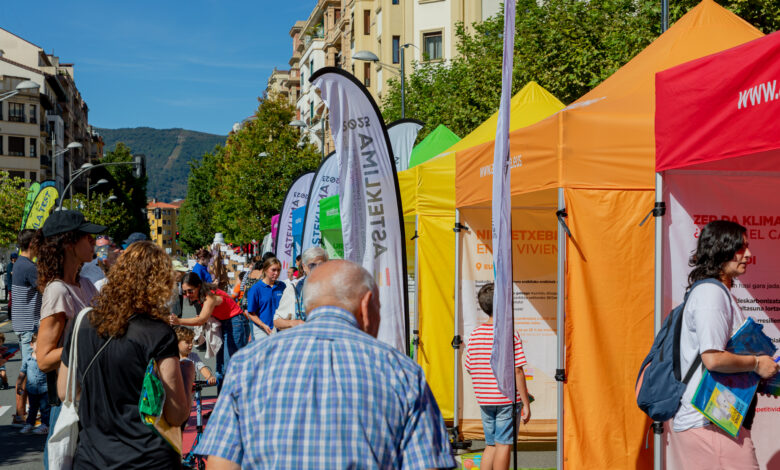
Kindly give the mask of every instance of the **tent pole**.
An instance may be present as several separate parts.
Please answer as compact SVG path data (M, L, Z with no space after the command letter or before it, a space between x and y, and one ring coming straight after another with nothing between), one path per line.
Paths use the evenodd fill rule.
M459 407L460 393L460 351L461 333L460 329L461 315L461 264L460 257L461 255L460 212L457 208L455 214L455 257L454 308L454 337L452 341L454 357L454 373L453 427L456 434L454 438L457 442L460 438L459 419L460 405Z
M420 304L419 297L420 284L419 271L419 248L418 244L419 238L419 215L415 214L414 254L415 265L414 272L415 281L414 298L414 319L412 327L413 337L413 343L412 358L417 363L419 342L419 333L420 313L419 308Z
M556 459L556 469L563 470L563 423L564 415L563 411L565 371L565 279L566 257L566 230L564 226L562 217L558 217L557 238L558 249L557 260L557 289L556 304L557 354L556 378L557 384L557 436ZM558 214L565 213L564 188L558 188Z
M655 229L654 246L655 250L654 275L654 321L653 338L661 328L663 316L663 229L662 217L664 208L663 195L663 178L661 173L656 173L655 178L655 204L654 215ZM661 470L665 467L663 459L662 445L663 427L663 423L653 423L654 465L654 470Z

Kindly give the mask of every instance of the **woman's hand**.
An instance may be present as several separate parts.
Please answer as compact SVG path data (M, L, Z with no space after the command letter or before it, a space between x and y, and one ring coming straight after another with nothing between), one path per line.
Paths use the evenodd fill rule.
M169 323L172 327L173 326L179 325L179 319L176 315L172 314L170 314L169 317Z
M261 328L269 335L273 334L272 333L272 329L268 326L265 324L261 322Z

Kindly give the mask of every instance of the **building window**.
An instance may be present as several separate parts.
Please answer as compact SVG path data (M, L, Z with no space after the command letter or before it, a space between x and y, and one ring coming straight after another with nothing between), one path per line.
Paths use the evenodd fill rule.
M37 123L37 117L38 119L37 112L37 105L33 104L31 106L30 104L30 109L29 122L32 123Z
M370 10L364 10L363 21L363 34L366 35L370 35Z
M9 113L8 120L12 122L25 122L24 115L24 104L20 103L8 103Z
M310 126L314 119L314 105L313 101L310 101L310 106L309 123Z
M32 171L28 173L30 174L29 178L31 182L35 182L38 180L37 177L37 172Z
M370 80L371 70L370 65L372 65L368 62L364 62L363 66L364 70L364 84L367 88L370 87Z
M29 156L32 157L36 157L38 156L37 151L37 139L35 138L30 138L30 151Z
M22 137L18 137L8 136L8 155L13 156L24 156L25 139Z
M399 0L392 0L392 4L394 5L398 5L399 4Z
M0 135L0 155L2 155L4 154L3 147L3 143L4 139L2 135ZM2 101L1 103L0 101L0 109L1 107Z
M400 62L400 36L392 36L392 63L396 64Z
M442 59L442 31L427 33L423 34L423 51L425 60L438 60Z
M9 177L12 178L18 178L25 179L25 172L23 171L15 171L11 170L13 171L8 171Z
M314 71L314 60L312 59L310 59L309 67L310 75L313 75Z

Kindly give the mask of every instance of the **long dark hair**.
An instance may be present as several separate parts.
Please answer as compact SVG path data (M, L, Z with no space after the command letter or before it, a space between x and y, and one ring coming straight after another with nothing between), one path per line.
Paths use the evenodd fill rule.
M61 233L47 237L43 236L43 229L38 229L32 242L32 247L37 256L38 289L43 292L48 283L54 280L62 280L64 276L65 252L65 246L76 244L86 233L77 230ZM78 273L75 280L79 281Z
M734 259L736 253L744 247L745 241L746 228L738 223L726 220L717 220L709 223L703 228L699 237L696 250L689 260L689 264L693 269L688 276L689 288L697 281L708 278L720 279L723 264Z
M195 288L198 288L198 303L202 305L205 301L208 295L214 295L211 293L218 288L213 284L202 281L200 277L195 272L187 272L182 279L182 285L187 284Z

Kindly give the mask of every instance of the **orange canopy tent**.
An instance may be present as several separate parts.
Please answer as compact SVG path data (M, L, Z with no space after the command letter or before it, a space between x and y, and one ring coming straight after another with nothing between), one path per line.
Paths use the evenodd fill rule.
M565 335L565 363L559 358L559 369L565 369L565 381L558 385L563 404L559 428L559 468L652 468L652 456L644 445L650 423L635 405L634 386L637 370L653 339L653 227L638 225L653 207L655 166L654 119L654 88L655 72L750 41L763 34L711 0L704 0L616 73L567 108L548 119L510 134L513 206L530 206L541 202L559 208L558 285L558 322L562 325L565 310L565 327L557 329L559 338ZM456 154L456 205L459 209L491 206L493 143L488 143ZM564 242L559 233L567 229L571 232Z

